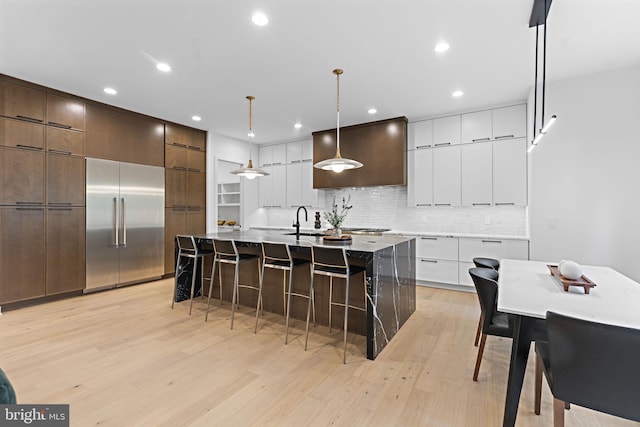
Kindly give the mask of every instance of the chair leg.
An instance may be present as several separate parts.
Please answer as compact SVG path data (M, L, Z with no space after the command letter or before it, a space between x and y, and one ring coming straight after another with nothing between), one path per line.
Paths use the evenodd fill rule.
M534 405L534 411L536 415L540 415L541 401L542 383L543 369L544 363L541 358L540 354L536 354L535 369L535 375L534 396L535 400Z
M215 276L216 264L216 258L214 257L212 265L212 270L208 295L207 310L205 317L205 323L208 319L208 316L210 308L210 304L212 292L213 284Z
M570 410L570 402L564 402L564 406L566 410Z
M487 335L486 334L482 334L479 346L477 358L473 377L473 381L477 381L477 379L480 367Z
M233 289L232 304L231 325L231 330L233 329L234 321L235 310L236 306L236 302L238 298L238 281L239 267L239 263L236 262L235 267L234 280Z
M347 346L347 337L348 319L349 297L349 292L350 278L347 272L346 284L345 297L345 304L344 311L345 309L344 320L343 343L343 364L346 364Z
M256 310L256 320L255 324L254 333L255 335L257 333L257 329L262 298L263 283L264 271L264 264L262 264L262 273L260 276L259 287L257 303Z
M192 275L192 282L190 296L190 304L189 315L193 314L192 313L192 310L194 295L195 286L197 270L198 262L198 257L195 257L194 260Z
M181 255L180 250L177 257L177 259L175 269L174 287L173 296L171 307L173 310L175 302L175 301L177 294L177 287L179 272L179 267Z
M223 294L222 279L221 275L222 271L222 265L223 264L219 263L219 269L218 267L219 277L219 292L220 301L219 303L221 307L223 304Z
M286 316L287 308L287 295L286 297L287 288L286 284L287 282L286 277L287 279L287 270L283 270L283 315Z
M285 345L289 344L288 343L288 334L290 314L291 301L293 268L289 273L289 277L288 290L286 306L285 323ZM314 314L314 323L315 321L315 312Z
M483 318L482 314L481 314L479 319L476 333L475 338L474 344L476 347L478 346L482 328Z
M331 333L332 323L332 305L333 300L332 296L333 284L333 278L334 277L330 276L329 303L328 324L329 322L329 333Z
M308 341L309 323L310 317L311 303L311 299L309 299L308 306L306 322L305 337L305 347L304 349L306 352L307 348ZM314 270L312 269L311 273L310 288L309 292L311 296L312 295L314 290Z
M554 398L553 409L554 427L564 427L564 417L565 403L561 400Z

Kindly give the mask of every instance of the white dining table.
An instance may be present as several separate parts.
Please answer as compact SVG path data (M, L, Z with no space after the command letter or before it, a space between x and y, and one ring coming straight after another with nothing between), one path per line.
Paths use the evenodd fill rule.
M582 266L583 274L596 285L587 295L582 287L571 287L565 292L559 281L550 274L547 262L500 259L499 288L497 306L499 311L515 315L514 332L503 422L503 426L514 426L533 333L534 319L545 319L547 310L596 322L640 329L640 284L609 267L599 266Z

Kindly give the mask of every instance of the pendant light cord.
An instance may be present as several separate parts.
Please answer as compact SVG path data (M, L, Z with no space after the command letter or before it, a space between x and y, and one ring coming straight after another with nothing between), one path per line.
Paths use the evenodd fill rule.
M533 134L534 140L536 136L537 120L537 90L538 68L538 49L539 31L538 33L539 28L539 24L536 24L536 38L535 61L535 65L534 88L534 102L533 121L533 125L534 129Z
M253 138L252 125L252 103L255 98L254 96L248 96L246 97L249 101L249 136L248 134L249 140L249 156L250 158L249 160L252 164L252 142Z
M337 116L336 139L336 157L339 158L341 157L340 148L340 130L339 132L340 124L340 83L339 79L341 74L343 73L343 69L336 69L332 71L337 76L337 85L336 106Z
M544 24L543 47L543 66L542 89L542 110L541 119L542 127L546 126L544 121L545 115L545 97L546 75L546 44L547 22L547 0L544 0Z

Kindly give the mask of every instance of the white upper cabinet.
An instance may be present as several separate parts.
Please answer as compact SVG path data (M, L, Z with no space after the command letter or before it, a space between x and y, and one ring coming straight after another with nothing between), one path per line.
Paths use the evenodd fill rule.
M301 142L301 160L304 161L313 161L313 139L309 139Z
M488 141L492 140L492 110L485 110L476 112L463 114L461 116L461 143L470 143Z
M470 144L461 146L461 168L462 172L461 179L461 198L463 206L489 206L492 204L493 182L493 163L492 159L493 155L492 150L493 146L491 142L483 142L485 143Z
M500 141L494 141L493 146L493 186L494 190L493 199L495 205L506 205L527 206L527 169L526 138L519 138Z
M272 145L272 165L283 165L287 163L287 144L279 144L275 145Z
M293 163L299 163L302 159L302 145L300 141L292 142L286 144L286 161L288 164Z
M286 202L287 207L298 207L303 204L302 197L302 164L299 160L297 163L292 163L287 165Z
M427 148L409 151L408 156L409 185L408 194L409 206L416 207L433 205L433 149Z
M437 148L433 150L433 197L435 206L459 206L461 202L461 155L460 146L450 146Z
M408 128L408 150L411 150L431 147L433 144L433 120L424 120L426 121L421 121L409 123Z
M526 137L526 105L524 104L494 109L493 112L493 139L498 140L508 138L513 138Z
M270 146L260 145L258 149L259 151L259 164L261 167L264 166L270 166L272 163L273 150L273 146Z
M273 185L272 166L263 166L263 170L269 174L269 175L257 178L259 185L259 205L264 208L272 207L273 201L273 190L272 192Z
M434 119L433 122L433 144L435 147L447 145L454 145L460 143L461 131L461 119L460 115L457 115Z
M319 206L318 201L318 190L313 188L313 162L311 161L303 160L301 167L302 180L301 181L302 201L302 205L308 207L315 207Z
M272 182L272 186L271 207L285 208L286 204L286 167L283 163L282 165L276 165L272 166L271 170ZM259 178L261 179L265 177Z

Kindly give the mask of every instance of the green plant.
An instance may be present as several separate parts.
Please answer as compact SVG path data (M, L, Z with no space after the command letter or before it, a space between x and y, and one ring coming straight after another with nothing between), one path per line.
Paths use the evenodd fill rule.
M342 198L342 204L339 210L337 203L335 195L334 195L332 203L332 208L330 212L324 212L324 217L327 221L330 224L336 229L341 228L342 225L349 211L352 207L352 205L349 205L350 201L350 194L345 200L345 197Z

